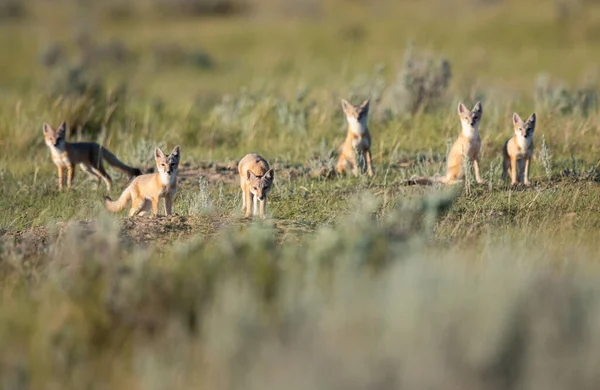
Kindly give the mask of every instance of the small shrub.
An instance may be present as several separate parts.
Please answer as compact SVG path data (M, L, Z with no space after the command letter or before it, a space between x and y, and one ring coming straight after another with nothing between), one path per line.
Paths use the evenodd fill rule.
M153 62L156 67L159 68L171 66L191 66L203 69L212 69L214 66L214 60L207 52L199 48L192 50L187 50L175 43L158 44L152 49Z
M71 130L77 130L92 136L96 136L101 132L103 127L108 126L120 109L126 95L126 85L121 85L114 89L109 90L102 79L81 66L65 66L56 70L51 83L50 98L56 100L55 106L57 111L63 114L62 120L67 121Z
M64 56L64 51L61 45L57 44L51 44L42 50L39 56L39 61L43 66L48 68L52 68L56 66L63 60Z
M277 100L274 107L277 120L279 125L291 131L303 134L307 132L308 128L308 112L310 108L305 102L307 91L305 90L300 90L297 94L295 99L290 102L280 99Z
M591 83L578 88L570 89L563 83L552 82L550 78L547 74L541 74L536 78L535 87L535 100L537 110L541 110L554 113L560 115L565 115L578 114L584 116L597 112L598 108L598 94L596 88Z
M26 12L25 4L24 0L0 0L0 19L8 19L22 17Z
M245 13L249 8L249 2L246 0L154 0L154 5L157 12L164 14L194 16L216 15L223 16L227 16Z
M410 43L404 54L404 62L403 67L399 73L396 81L392 88L393 105L398 113L408 113L413 114L419 111L427 111L438 106L444 98L452 77L451 66L447 60L426 52L416 52Z
M188 191L182 196L181 203L186 210L188 215L197 215L205 213L212 210L213 204L208 182L204 177L200 177L198 181L198 188Z
M545 136L543 134L542 136L542 143L540 155L541 155L542 163L548 180L550 181L552 177L552 170L551 157L550 150L545 140Z

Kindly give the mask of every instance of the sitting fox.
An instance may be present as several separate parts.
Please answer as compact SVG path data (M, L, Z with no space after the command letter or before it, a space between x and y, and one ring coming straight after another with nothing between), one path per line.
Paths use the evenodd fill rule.
M265 218L266 206L266 198L272 186L274 175L273 169L269 167L268 163L264 158L257 154L248 154L238 163L238 169L240 177L240 184L242 191L242 209L247 217L251 217L251 207L253 207L253 213L255 216L259 210L261 220Z
M371 139L367 124L370 99L365 100L361 105L355 106L342 98L342 108L345 114L348 123L347 136L345 142L341 147L341 151L336 168L337 172L341 174L346 172L350 164L354 175L358 177L357 154L364 158L367 166L367 172L369 176L373 176L373 172L372 165L370 148L371 144Z
M536 114L534 113L524 122L517 113L513 113L513 124L515 135L505 142L503 149L503 167L502 180L505 180L508 172L510 169L511 185L516 185L518 181L523 183L527 186L531 185L529 177L530 165L534 147L533 138L536 122Z
M479 126L482 115L482 106L480 102L477 102L471 111L463 103L459 103L458 110L462 130L460 135L453 145L448 155L446 175L442 177L417 177L409 180L409 184L431 184L436 182L440 182L446 184L453 184L461 181L463 174L463 161L465 156L472 162L476 180L480 184L484 182L480 175L479 164L479 158L481 143L479 132Z
M155 159L157 167L157 173L141 175L135 178L116 201L112 201L110 197L106 196L105 201L106 208L112 212L121 212L131 199L131 208L128 216L144 215L151 209L154 216L158 216L158 205L160 198L165 198L165 211L166 215L171 215L172 211L172 203L176 190L178 166L180 159L180 147L176 146L168 157L165 155L159 147L155 148Z
M130 167L121 162L115 155L99 144L92 142L84 142L72 143L66 142L67 125L64 121L57 131L53 129L47 124L43 124L43 131L45 142L51 152L51 156L54 163L58 169L58 182L59 190L62 190L64 181L63 172L65 167L67 170L67 187L71 189L74 172L74 167L77 163L87 173L98 180L103 179L110 193L112 180L105 170L103 163L105 161L131 177L142 175L141 169Z

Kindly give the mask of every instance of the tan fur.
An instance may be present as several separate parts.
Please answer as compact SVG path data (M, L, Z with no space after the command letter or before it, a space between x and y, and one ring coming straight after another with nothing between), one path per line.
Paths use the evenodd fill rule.
M242 191L242 211L245 211L245 216L250 218L253 204L253 214L257 215L257 208L259 208L260 218L265 218L267 196L271 188L274 177L274 171L270 168L268 163L264 158L257 154L248 154L238 163L238 169L240 177L240 184Z
M105 197L105 204L107 209L112 212L119 212L123 210L131 198L131 208L129 214L130 218L136 215L144 215L151 208L153 215L158 216L158 204L161 198L165 198L165 211L166 215L171 215L173 198L176 192L176 184L177 174L180 157L180 147L176 146L168 157L158 148L155 149L155 159L158 172L153 174L147 174L136 177L124 191L117 201L112 201L110 197Z
M371 154L370 148L371 144L371 139L367 124L370 99L365 100L361 105L354 106L342 98L342 108L346 116L348 124L347 136L345 141L341 147L341 151L336 168L338 173L343 174L351 167L354 175L358 177L357 154L364 158L367 166L367 172L369 176L373 176L373 172Z
M534 147L533 138L536 122L536 114L534 113L524 122L517 113L513 113L513 124L515 135L506 141L503 147L503 167L502 180L505 180L508 172L510 171L511 181L511 185L515 185L519 182L523 183L527 186L531 185L529 177L531 159L533 154Z
M66 142L66 138L67 125L63 122L58 130L54 130L47 124L43 124L43 131L45 142L51 152L52 159L58 170L58 178L59 190L62 190L64 179L63 172L66 167L67 171L67 188L71 188L74 175L74 168L76 164L80 164L81 169L99 181L104 179L109 193L111 189L112 179L105 170L103 162L107 162L124 173L132 177L138 176L142 174L141 169L130 167L121 162L117 157L101 145L91 142L72 143Z
M480 184L484 182L480 175L479 164L479 157L481 146L481 141L479 135L479 126L482 114L482 107L480 102L477 102L471 111L463 103L459 103L458 112L462 128L461 133L449 152L447 159L447 168L445 177L416 177L408 181L408 184L431 184L437 182L447 184L453 184L461 181L464 175L463 170L463 161L465 156L472 162L476 180Z

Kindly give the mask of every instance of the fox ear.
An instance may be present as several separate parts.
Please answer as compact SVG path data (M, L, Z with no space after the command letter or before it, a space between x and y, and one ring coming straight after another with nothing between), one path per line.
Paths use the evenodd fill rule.
M247 180L252 180L256 179L256 177L249 169L247 172Z
M351 104L347 101L344 99L341 100L341 105L344 112L346 112L351 106Z
M481 112L482 110L482 105L480 101L478 101L474 106L472 110L472 111L477 112Z
M460 102L458 106L458 113L461 114L462 114L467 111L467 109L465 105L461 102Z
M513 112L513 118L512 116L513 121L513 125L516 125L522 122L522 120L519 115L515 112L514 114Z
M535 128L536 120L536 114L534 113L533 112L527 120L527 122L531 124L533 128L534 126Z
M155 159L165 158L166 157L165 155L159 147L156 147L155 150Z
M180 147L178 144L172 151L170 155L172 157L177 157L175 158L179 159L180 153Z
M46 134L52 130L51 126L49 124L45 123L43 125L43 133Z
M264 178L268 179L269 180L273 180L274 176L274 172L272 168L271 168L264 174Z
M59 134L63 135L66 134L67 130L67 126L66 122L63 121L58 130L57 130Z
M367 99L362 103L360 107L362 112L368 112L370 103L370 99Z

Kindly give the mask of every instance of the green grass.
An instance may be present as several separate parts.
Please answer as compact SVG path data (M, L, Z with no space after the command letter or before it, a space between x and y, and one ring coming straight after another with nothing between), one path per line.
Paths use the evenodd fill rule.
M312 8L259 0L251 1L252 13L237 15L177 15L157 11L149 1L135 0L126 12L111 4L28 1L22 16L0 19L0 36L0 72L0 389L351 388L595 388L597 381L600 300L597 237L600 226L600 133L597 103L581 103L580 97L594 97L596 65L600 59L600 7L590 2L569 2L568 12L542 1L364 1L327 0ZM181 177L172 217L127 217L107 213L102 202L107 187L93 183L78 169L71 191L58 192L56 171L41 133L44 121L56 126L64 119L72 126L68 139L99 141L129 165L153 168L152 150L182 145ZM472 177L454 187L405 185L410 176L443 174L448 146L459 135L458 101L471 106L479 99L483 102L481 171L486 183L476 186ZM411 40L417 52L449 60L452 72L449 88L430 109L406 114L397 93L404 54ZM356 101L372 97L369 119L375 177L342 177L330 174L346 132L340 98ZM525 116L537 112L531 188L512 188L500 181L502 144L512 135L512 112ZM250 151L260 153L275 169L276 184L267 199L268 220L244 220L235 163ZM84 76L97 80L101 93L82 92L66 71L81 63ZM62 45L65 62L50 69L41 65L42 52L54 44ZM552 87L536 102L536 77L546 71ZM118 197L128 180L109 167L114 183L111 197ZM76 47L85 24L92 39L86 50ZM121 63L110 40L117 40L127 51ZM107 104L105 97L122 86L125 92Z

